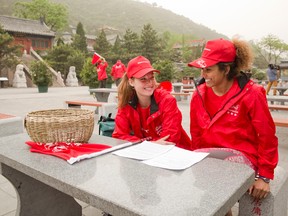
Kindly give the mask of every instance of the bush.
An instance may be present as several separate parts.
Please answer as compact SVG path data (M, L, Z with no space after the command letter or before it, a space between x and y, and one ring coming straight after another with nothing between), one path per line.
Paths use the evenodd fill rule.
M161 61L156 61L153 65L154 68L160 71L160 74L156 74L156 76L157 82L170 81L172 81L173 78L174 66L172 62L168 60L159 60Z
M31 65L30 69L32 76L32 81L35 85L40 86L51 86L52 84L52 75L50 71L48 69L45 63L41 61L34 61Z
M266 78L266 74L262 72L260 70L258 71L254 74L253 73L252 77L258 80L264 80Z
M89 58L87 58L83 66L83 68L80 73L81 81L82 79L83 84L89 86L91 88L97 88L99 84L98 83L97 73L96 73L95 69L95 65L94 65L91 63L92 59L90 56Z

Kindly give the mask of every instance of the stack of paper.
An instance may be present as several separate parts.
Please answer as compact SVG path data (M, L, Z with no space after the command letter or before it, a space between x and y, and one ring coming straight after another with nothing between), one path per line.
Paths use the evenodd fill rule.
M182 170L187 168L200 161L206 157L210 153L205 153L189 151L181 148L179 148L173 145L165 145L157 144L152 142L144 141L142 143L113 152L113 154L124 157L131 158L139 160L143 163L153 166L167 169L178 170Z

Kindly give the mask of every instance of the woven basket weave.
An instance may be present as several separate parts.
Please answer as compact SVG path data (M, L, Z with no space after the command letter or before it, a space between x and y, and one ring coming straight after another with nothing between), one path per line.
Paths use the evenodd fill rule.
M28 134L34 142L48 143L53 142L88 142L93 132L94 128L94 112L89 110L81 109L53 109L51 110L43 110L31 112L26 115L24 124Z

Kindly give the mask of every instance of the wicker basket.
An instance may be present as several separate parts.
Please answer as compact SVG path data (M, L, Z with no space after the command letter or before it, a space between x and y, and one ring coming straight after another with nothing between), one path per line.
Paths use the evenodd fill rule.
M53 142L88 142L93 132L94 128L94 112L89 110L81 109L53 109L51 110L43 110L31 112L26 115L24 124L28 134L34 142L48 143Z

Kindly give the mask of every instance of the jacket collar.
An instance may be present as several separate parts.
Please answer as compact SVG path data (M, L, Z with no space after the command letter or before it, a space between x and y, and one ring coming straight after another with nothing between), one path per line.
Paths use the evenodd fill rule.
M158 111L159 110L158 103L157 105L154 95L154 93L151 97L150 115ZM132 99L127 103L131 106L136 110L137 108L138 100L138 96L137 98L136 92L132 97Z

